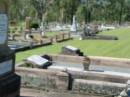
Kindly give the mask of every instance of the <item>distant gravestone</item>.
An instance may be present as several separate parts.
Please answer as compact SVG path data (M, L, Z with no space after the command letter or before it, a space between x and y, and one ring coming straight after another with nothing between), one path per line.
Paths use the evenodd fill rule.
M11 51L7 45L8 40L7 42L8 26L8 11L9 1L11 0L0 0L0 97L17 97L21 94L19 93L20 91L20 77L15 74L14 72L15 66L14 67L15 61L15 55L13 51Z
M77 32L77 25L75 16L73 16L73 20L71 28L71 32Z
M83 56L83 52L79 51L81 50L72 46L69 45L67 46L62 47L62 49L61 54L68 55L79 56Z
M31 27L31 17L26 17L25 24L25 29L30 31Z

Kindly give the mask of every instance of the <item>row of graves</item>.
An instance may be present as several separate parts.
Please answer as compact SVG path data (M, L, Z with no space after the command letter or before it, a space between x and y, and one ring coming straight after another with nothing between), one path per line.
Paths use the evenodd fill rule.
M69 33L57 33L56 35L49 37L45 36L45 34L44 29L42 23L40 27L38 27L39 26L35 24L34 26L38 26L36 27L38 28L32 28L31 25L31 18L29 17L27 17L25 23L25 30L20 32L16 34L10 35L9 38L9 47L17 52L20 51L26 50L34 48L43 46L48 45L50 45L56 42L60 42L72 39L71 36L71 34ZM16 22L15 21L11 21L11 26L16 26Z
M51 93L51 91L55 92L66 93L78 94L89 95L93 95L101 97L118 97L116 96L123 97L129 97L130 95L130 75L129 73L119 72L114 72L117 70L114 68L118 68L121 67L121 69L127 70L127 68L129 72L130 59L107 58L104 58L88 56L85 56L81 50L72 46L64 46L61 50L61 51L58 55L44 54L40 56L38 55L34 55L27 58L23 61L23 63L18 64L16 68L16 73L22 77L22 87L27 88L37 89L43 91L47 91ZM95 66L102 68L102 70L95 68L92 67ZM109 71L105 70L105 68L110 70ZM110 71L114 69L115 71ZM121 65L124 64L123 66Z
M100 32L108 30L112 30L116 29L116 27L111 25L107 26L106 26L102 24L103 25L95 24L85 24L84 22L83 27L79 27L82 28L83 28L83 33L81 35L81 40L84 39L82 40L87 39L91 39L106 40L118 40L118 37L116 36L100 35L102 34L99 35ZM73 16L73 20L71 28L71 32L76 33L74 34L79 34L78 31L78 26L76 21L76 17L74 16Z

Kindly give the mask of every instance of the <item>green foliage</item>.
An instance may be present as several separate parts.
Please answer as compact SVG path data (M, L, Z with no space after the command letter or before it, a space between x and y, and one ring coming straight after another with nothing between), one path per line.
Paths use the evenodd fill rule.
M12 20L16 19L17 20L24 20L26 16L31 16L31 17L39 19L40 21L45 20L46 22L59 21L57 22L67 23L71 23L72 21L73 15L76 15L79 22L85 21L88 22L94 21L109 22L119 22L120 25L122 23L120 22L130 21L130 0L12 0L12 3L10 7L10 19ZM83 1L85 2L80 2Z
M77 19L79 23L81 23L85 20L86 12L86 7L84 5L80 5L82 6L79 6L77 11L76 14Z
M33 22L31 25L31 28L35 28L35 29L39 28L39 24L37 22Z

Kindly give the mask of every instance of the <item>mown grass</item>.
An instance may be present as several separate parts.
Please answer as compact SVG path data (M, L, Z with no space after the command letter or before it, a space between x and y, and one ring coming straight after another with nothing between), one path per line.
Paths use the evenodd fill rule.
M17 63L26 58L29 56L36 54L41 54L39 55L46 54L55 54L60 53L62 46L69 45L71 45L81 49L81 51L83 51L85 55L103 56L114 57L126 58L130 58L130 28L122 28L118 29L109 31L102 32L101 34L109 35L113 35L118 36L119 40L107 40L109 41L105 40L81 40L77 39L71 40L61 43L55 43L54 45L46 46L39 48L23 52L17 53L16 56L16 61Z

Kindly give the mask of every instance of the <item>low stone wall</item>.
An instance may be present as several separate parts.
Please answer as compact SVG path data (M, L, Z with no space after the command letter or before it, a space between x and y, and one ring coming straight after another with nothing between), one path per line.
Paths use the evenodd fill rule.
M130 59L120 58L104 57L94 56L88 56L91 62L91 64L93 64L101 66L107 66L114 67L112 66L118 67L129 68L130 66Z
M16 69L16 73L21 76L22 80L22 87L35 88L35 89L50 90L55 90L53 89L61 90L63 91L68 90L68 74L67 74L63 72L58 72L40 69L31 69L27 68L17 67Z
M49 55L52 59L54 62L59 62L57 61L65 62L69 62L75 64L83 65L84 66L84 70L88 70L90 63L90 61L88 57L77 56L63 55Z
M103 72L89 71L69 71L68 69L67 73L68 71L69 75L70 73L73 78L74 79L78 79L91 80L104 81L116 83L123 83L123 84L127 82L129 79L130 81L130 75L122 73L118 73L108 72Z
M52 45L52 39L50 38L46 38L48 39L43 39L42 41L38 43L36 42L30 43L29 41L29 44L25 46L15 49L15 52L25 51L31 49L44 46L51 45ZM28 42L27 40L26 42ZM12 42L13 42L13 41L12 40Z
M73 88L72 88L74 93L88 94L92 94L105 95L113 96L117 96L125 89L126 85L127 84L113 83L101 81L90 80L76 79L75 79L73 84Z
M82 72L68 71L62 72L58 71L54 71L39 69L34 69L19 67L16 68L16 73L21 76L22 80L22 87L29 88L31 88L43 90L48 90L46 91L53 90L62 92L66 91L70 91L73 93L84 94L101 95L110 95L108 96L116 95L116 96L120 94L126 87L126 82L130 79L130 75L123 75L119 74L119 75L100 72L88 71Z
M71 36L71 34L69 33L61 33L59 34L54 37L56 42L61 42L67 40L72 39Z

